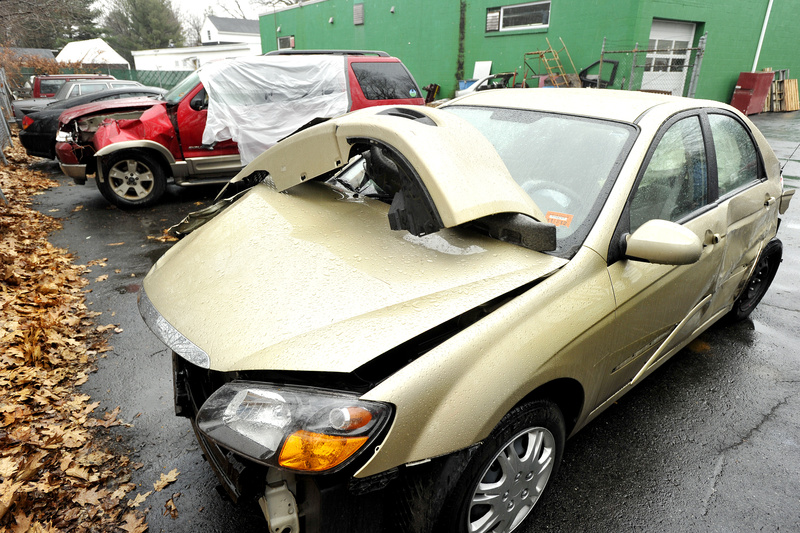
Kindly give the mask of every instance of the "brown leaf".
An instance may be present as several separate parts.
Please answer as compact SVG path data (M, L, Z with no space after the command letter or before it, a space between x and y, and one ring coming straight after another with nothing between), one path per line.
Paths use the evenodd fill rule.
M95 277L95 282L100 282L105 281L108 279L108 275L106 274L99 276L96 279Z
M163 517L169 515L173 519L178 519L178 510L174 502L174 499L180 496L180 493L175 493L172 498L169 499L165 504L165 509L163 513Z
M144 502L147 497L153 492L149 491L144 494L140 493L132 500L128 500L128 506L133 508L137 507Z
M169 473L165 474L162 473L159 481L155 482L153 485L156 492L160 491L168 485L176 481L179 474L178 470L173 468Z
M119 527L128 533L143 533L148 530L148 525L144 521L143 517L139 516L134 512L129 512L123 517L124 523Z
M100 489L95 488L82 491L72 500L82 506L90 505L94 506L99 505L101 498L108 496L108 491Z

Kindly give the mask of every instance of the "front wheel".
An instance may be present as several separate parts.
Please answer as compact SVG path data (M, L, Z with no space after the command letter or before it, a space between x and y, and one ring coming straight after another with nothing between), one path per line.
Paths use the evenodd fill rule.
M437 531L447 531L453 533L509 533L518 527L530 513L555 474L561 461L565 440L565 423L562 413L554 403L544 400L538 400L516 407L504 417L469 462L443 511Z
M138 151L128 151L112 154L103 165L104 181L97 180L97 186L103 196L110 202L123 208L145 207L156 203L163 194L166 188L166 178L162 165L153 157L146 153Z

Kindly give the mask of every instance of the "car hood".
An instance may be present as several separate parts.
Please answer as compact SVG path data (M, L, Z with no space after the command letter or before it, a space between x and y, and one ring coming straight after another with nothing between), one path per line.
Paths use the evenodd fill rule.
M164 321L208 355L210 369L225 371L258 369L350 372L378 356L444 322L547 275L564 265L566 260L498 241L462 228L447 229L421 237L390 229L387 220L388 204L366 198L350 199L323 183L312 182L280 194L266 184L257 185L225 211L175 245L155 265L143 282L145 297Z
M85 104L64 110L61 114L59 120L60 125L66 124L75 119L86 115L104 112L113 112L138 109L143 109L159 105L166 105L165 101L155 99L148 97L133 97L124 99L106 100Z

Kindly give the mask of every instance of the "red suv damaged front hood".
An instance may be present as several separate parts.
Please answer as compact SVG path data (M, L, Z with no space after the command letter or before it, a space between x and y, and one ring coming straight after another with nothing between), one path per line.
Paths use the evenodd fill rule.
M66 110L60 115L59 120L60 126L67 124L74 119L89 115L93 115L104 112L113 112L125 110L132 110L146 108L158 105L164 106L165 102L148 97L133 97L129 98L98 101L74 107Z
M180 144L173 124L169 116L165 102L158 102L143 113L139 118L131 119L108 120L99 126L91 142L97 152L104 147L114 143L129 141L153 141L167 148L175 159L182 159Z

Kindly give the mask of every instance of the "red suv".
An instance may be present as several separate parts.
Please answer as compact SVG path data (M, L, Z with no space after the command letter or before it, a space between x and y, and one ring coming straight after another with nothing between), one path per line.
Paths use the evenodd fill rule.
M170 176L178 186L226 181L263 150L311 122L365 107L388 104L424 104L418 85L401 61L383 52L347 51L282 51L264 56L233 59L217 65L211 64L192 74L165 95L143 109L141 101L129 108L105 102L74 108L61 114L56 150L63 172L79 183L85 183L87 175L95 174L98 188L106 199L121 207L140 207L155 203L163 193ZM324 79L317 64L331 64L341 71L336 78ZM341 96L338 107L329 106L330 96ZM209 72L217 72L215 79Z

